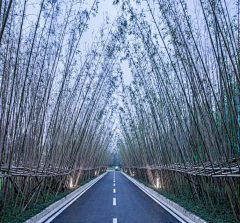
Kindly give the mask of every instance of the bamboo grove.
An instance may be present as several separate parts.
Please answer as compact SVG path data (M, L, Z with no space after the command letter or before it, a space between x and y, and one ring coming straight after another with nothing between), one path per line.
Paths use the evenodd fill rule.
M124 171L149 183L161 191L166 191L179 196L186 196L188 200L195 199L201 204L205 205L217 215L216 206L221 205L222 211L217 214L224 215L225 211L230 209L234 217L234 222L240 222L240 162L239 158L240 150L240 121L240 53L240 5L239 1L211 0L188 1L178 0L159 0L153 1L147 0L140 3L140 10L131 6L130 2L125 1L124 8L126 21L121 28L127 33L125 54L130 66L133 77L133 83L129 86L123 86L122 105L119 109L120 129L117 143ZM226 218L226 223L231 221Z
M177 0L113 1L114 7L118 7L118 13L114 21L110 24L107 18L97 32L91 33L91 40L84 44L84 35L88 30L88 23L98 11L98 0L93 0L92 6L86 11L85 1L74 0L70 1L0 0L0 174L0 218L3 223L10 209L12 218L33 207L41 201L48 201L49 196L56 196L69 188L76 187L83 181L105 172L111 158L111 151L118 151L124 171L147 182L157 189L193 200L219 214L218 205L222 207L220 214L230 209L236 223L240 221L240 127L240 1L214 0ZM125 86L121 66L121 60L127 60L133 79L131 85Z
M116 62L120 51L120 43L116 39L118 30L111 25L106 23L100 28L98 33L93 34L91 43L83 44L82 37L87 28L89 20L98 10L98 2L94 1L88 12L81 1L38 1L34 2L28 0L20 1L5 0L0 2L1 33L0 38L0 113L0 220L4 223L4 217L9 209L12 216L21 214L27 209L32 207L40 201L48 201L48 196L55 196L66 189L74 187L84 180L89 179L106 171L110 158L114 121L113 114L116 107L116 101L114 95L118 87L121 72L119 66Z

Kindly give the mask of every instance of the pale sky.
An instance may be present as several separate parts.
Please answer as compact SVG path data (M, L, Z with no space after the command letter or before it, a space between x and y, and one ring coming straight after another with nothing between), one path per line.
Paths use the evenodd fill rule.
M96 33L104 22L104 17L105 19L106 15L110 18L110 23L112 23L116 17L118 12L119 12L119 7L121 7L121 4L117 5L117 6L112 4L114 0L100 0L98 13L95 18L92 16L88 24L89 24L89 29L88 31L84 33L82 40L83 43L89 41L92 37L92 32L95 31L95 33ZM128 62L129 61L125 60L120 63L123 73L124 84L128 85L131 83L133 79L128 65ZM88 0L86 6L89 9L92 5L94 1L95 0Z

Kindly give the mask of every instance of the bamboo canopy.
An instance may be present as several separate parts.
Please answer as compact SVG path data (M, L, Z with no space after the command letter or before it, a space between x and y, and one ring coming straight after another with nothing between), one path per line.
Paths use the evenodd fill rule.
M217 215L216 206L221 205L223 212L230 209L236 222L240 222L240 52L240 1L202 0L191 1L179 0L113 1L114 6L119 9L113 24L106 20L97 33L92 34L90 43L84 43L84 35L87 31L89 21L98 11L98 1L94 0L90 8L86 10L83 1L76 0L66 1L51 1L41 0L35 4L27 1L0 0L0 220L2 223L11 209L11 217L22 213L41 202L46 202L49 197L54 197L68 189L76 187L83 181L105 172L110 161L112 150L117 151L124 171L148 183L159 190L197 200L199 204L207 205ZM121 62L127 59L133 80L130 85L125 85Z

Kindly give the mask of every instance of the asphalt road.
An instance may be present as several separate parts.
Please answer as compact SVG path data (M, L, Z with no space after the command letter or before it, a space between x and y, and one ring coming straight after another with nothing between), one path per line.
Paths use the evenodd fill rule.
M111 171L94 185L78 199L53 220L52 223L176 223L180 221L176 219L158 204L149 197L130 181L119 172ZM114 172L115 174L115 184L114 181Z

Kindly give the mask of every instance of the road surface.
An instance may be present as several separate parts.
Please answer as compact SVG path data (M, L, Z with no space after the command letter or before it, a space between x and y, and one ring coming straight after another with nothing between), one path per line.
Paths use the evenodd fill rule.
M158 204L148 196L124 176L121 172L115 171L109 171L108 174L95 184L71 205L67 208L52 221L52 223L177 223L180 222L176 219Z

